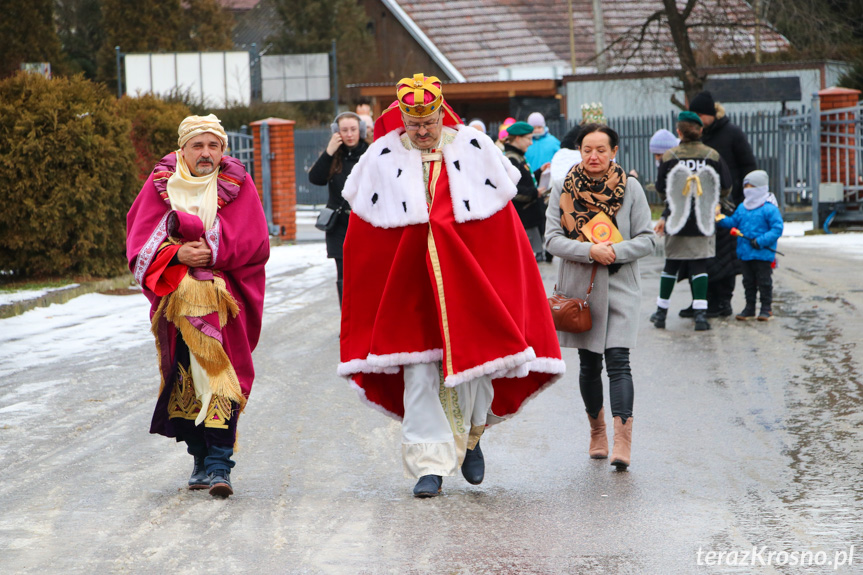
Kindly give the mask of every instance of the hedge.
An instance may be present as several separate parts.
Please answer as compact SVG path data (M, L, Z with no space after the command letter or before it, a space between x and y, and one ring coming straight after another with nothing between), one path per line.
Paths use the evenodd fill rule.
M49 80L37 75L21 73L0 82L0 271L6 280L52 277L106 277L125 270L125 216L140 187L136 174L135 153L130 137L130 122L119 115L116 100L106 89L79 76Z
M138 170L138 176L141 182L147 179L157 161L170 152L177 149L178 127L184 118L191 114L189 109L183 102L167 102L151 94L146 94L138 97L125 96L119 100L119 109L122 116L131 122L131 138L136 154L136 163Z

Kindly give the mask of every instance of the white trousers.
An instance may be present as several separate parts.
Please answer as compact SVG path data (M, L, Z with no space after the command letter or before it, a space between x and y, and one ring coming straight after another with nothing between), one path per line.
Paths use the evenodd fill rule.
M484 429L493 398L493 387L488 376L478 378L452 388L444 387L440 362L405 366L404 371L405 390L404 395L405 411L402 428L402 449L405 477L418 478L425 475L454 476L464 459L466 449L474 448Z

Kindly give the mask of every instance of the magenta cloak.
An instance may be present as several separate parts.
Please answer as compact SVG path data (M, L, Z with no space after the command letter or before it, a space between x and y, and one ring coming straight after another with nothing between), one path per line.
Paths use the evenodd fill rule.
M130 268L151 304L151 320L163 298L152 290L163 292L155 284L155 279L177 277L177 265L166 267L166 257L159 258L159 253L168 239L173 238L185 242L204 238L212 253L211 263L205 268L192 268L187 272L201 279L214 275L223 277L227 289L238 305L240 311L220 329L205 326L208 335L220 341L236 373L244 399L249 397L254 378L254 368L251 355L260 336L265 284L265 264L269 256L269 233L260 198L254 183L241 162L229 156L222 157L218 179L218 214L211 229L205 230L198 216L172 210L167 194L167 181L176 169L176 155L172 152L159 162L138 195L127 216L127 256ZM171 385L177 374L177 360L176 356L177 328L162 316L153 327L159 354L161 385L150 431L171 437L177 437L166 408Z

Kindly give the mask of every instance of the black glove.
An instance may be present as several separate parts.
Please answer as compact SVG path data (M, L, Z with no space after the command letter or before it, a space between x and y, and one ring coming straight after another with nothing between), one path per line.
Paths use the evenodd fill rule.
M752 247L753 248L757 250L761 249L756 239L753 238L749 240Z

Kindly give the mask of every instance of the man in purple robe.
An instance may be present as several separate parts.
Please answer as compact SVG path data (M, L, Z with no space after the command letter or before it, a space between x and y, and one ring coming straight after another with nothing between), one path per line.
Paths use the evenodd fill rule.
M230 476L239 414L243 411L255 377L251 355L260 336L265 283L265 264L269 256L269 234L260 199L254 183L241 162L224 154L228 138L216 115L190 116L179 125L179 149L161 158L127 214L127 255L129 266L151 304L150 317L159 359L161 383L150 431L186 442L188 452L194 457L194 468L188 483L189 489L209 489L210 495L224 497L233 494Z

